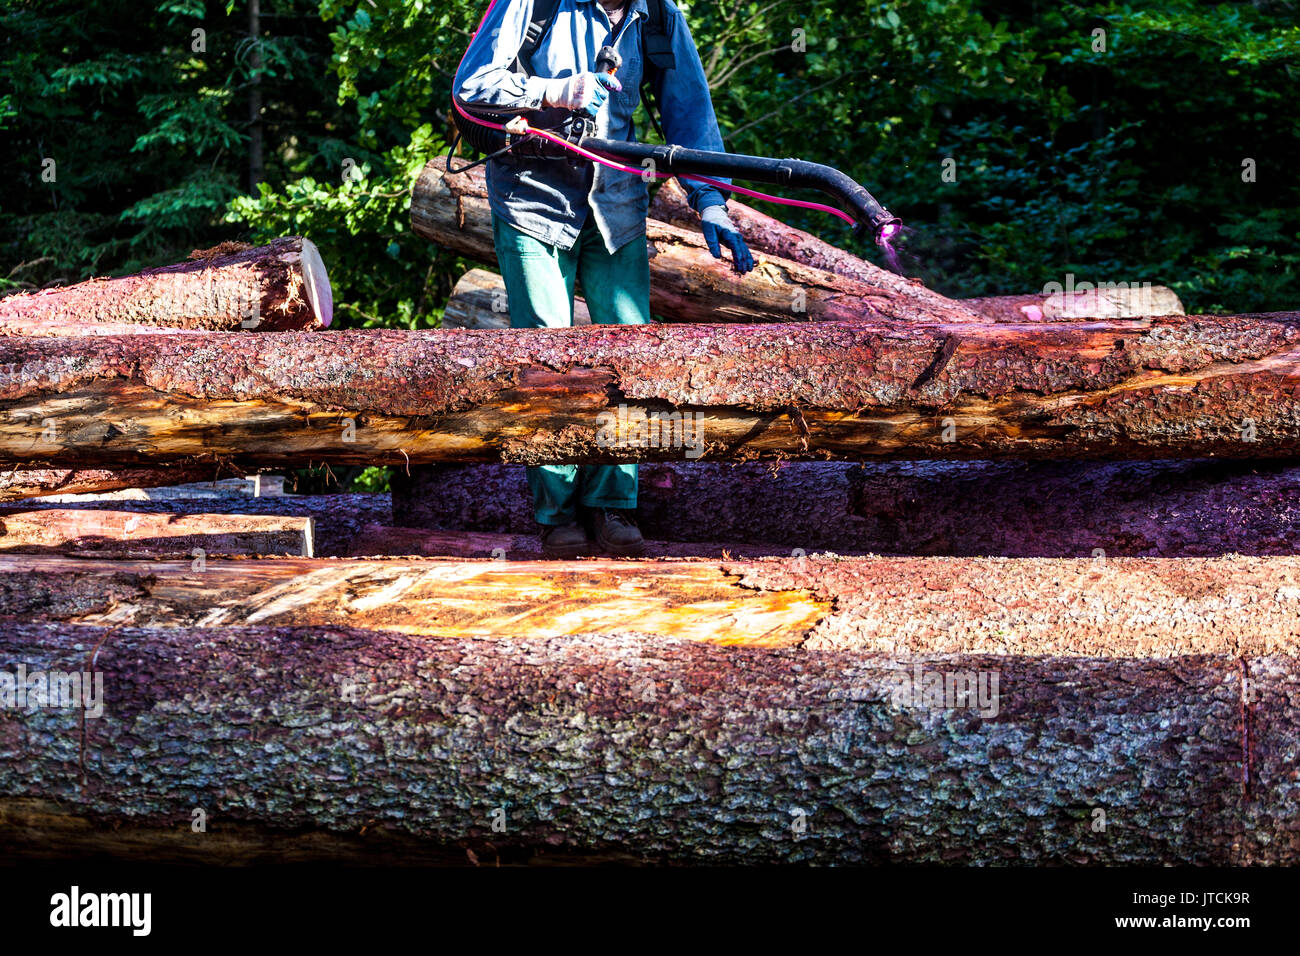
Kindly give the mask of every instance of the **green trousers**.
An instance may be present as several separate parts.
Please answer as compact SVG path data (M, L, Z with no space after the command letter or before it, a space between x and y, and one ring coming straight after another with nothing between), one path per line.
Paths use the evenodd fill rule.
M572 326L575 283L579 281L594 324L644 324L649 322L649 265L645 238L634 239L610 255L591 216L571 250L560 249L521 232L494 214L493 228L496 251L507 294L511 328L554 328ZM561 525L576 521L578 506L635 509L637 501L637 465L549 465L528 467L527 478L533 497L535 519L542 525Z

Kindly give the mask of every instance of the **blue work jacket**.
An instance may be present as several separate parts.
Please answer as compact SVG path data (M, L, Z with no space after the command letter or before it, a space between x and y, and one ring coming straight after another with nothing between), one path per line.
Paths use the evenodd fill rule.
M612 31L609 18L598 0L560 0L549 31L526 65L532 74L512 71L533 12L533 0L499 0L469 47L454 82L455 94L463 104L506 110L526 109L527 122L540 128L556 125L567 111L541 107L546 79L594 71L597 54L606 43L615 47L624 61L617 74L623 92L612 91L598 114L596 136L635 142L633 115L639 102L643 70L640 31L647 18L646 0L632 0L617 31ZM491 209L515 228L542 241L567 250L573 246L590 212L610 253L644 234L648 207L647 183L641 176L586 162L575 165L566 160L519 157L509 153L487 163L487 187ZM683 16L671 0L666 1L676 68L660 72L655 91L666 141L688 148L724 151L702 64ZM697 211L726 202L723 193L710 185L682 179L690 204Z

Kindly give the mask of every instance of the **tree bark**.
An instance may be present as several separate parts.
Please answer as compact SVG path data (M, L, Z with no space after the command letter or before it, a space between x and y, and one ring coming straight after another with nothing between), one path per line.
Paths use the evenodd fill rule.
M177 329L274 331L328 327L332 319L332 294L323 262L314 244L306 239L286 236L262 247L242 248L232 243L193 253L191 261L116 278L96 278L74 285L0 298L0 335L60 335L121 334L122 327L171 327Z
M415 332L372 330L319 334L289 333L0 340L0 459L17 462L56 460L68 466L149 464L198 458L231 458L250 468L318 462L372 464L499 460L529 463L786 458L1281 458L1295 456L1300 437L1300 315L1282 314L1041 325L880 326L863 323L817 323L759 326L592 326L585 329ZM649 434L636 410L697 415Z
M1194 460L1157 462L899 462L854 464L837 462L730 463L651 463L640 467L637 521L647 538L684 544L702 539L732 542L733 553L751 555L831 550L840 553L1032 557L1088 557L1098 550L1106 556L1205 557L1224 554L1283 555L1300 553L1300 467L1287 463ZM518 536L537 533L523 467L510 464L441 464L394 470L392 477L393 521L408 528L456 529ZM683 520L698 514L708 521Z
M709 253L698 228L684 229L649 219L647 225L650 260L652 311L668 322L789 322L847 319L872 319L960 323L981 321L977 313L910 281L876 269L868 278L850 278L785 259L757 254L755 270L744 276L736 275L729 260L715 260ZM414 188L411 205L412 226L416 234L463 255L491 265L497 265L485 181L480 171L448 176L438 161L427 164Z
M1078 320L1092 318L1139 318L1151 315L1183 314L1181 306L1173 292L1160 286L1147 290L1141 289L1078 293L1068 297L1063 295L1024 295L965 300L992 321L1024 324L1030 322ZM474 269L467 272L456 285L446 307L443 328L509 328L508 300L502 276L485 270ZM574 297L574 325L591 325L590 314L582 297Z
M254 515L311 519L313 534L313 551L319 556L347 555L366 525L393 525L390 498L388 494L335 494L303 495L289 494L267 497L255 497L241 493L196 497L172 497L151 500L129 499L108 499L58 503L56 508L92 511L109 510L141 515L201 515L205 514ZM23 503L24 511L46 507L46 503L38 499Z
M45 468L13 468L0 471L0 503L52 495L99 493L128 488L150 488L211 479L216 471L211 463L191 463L186 465L154 468L99 469Z
M504 281L500 275L481 269L473 269L466 272L456 284L446 305L442 321L442 328L483 329L510 328L510 315ZM581 297L575 297L573 305L573 326L592 325L586 303Z
M417 528L372 524L363 527L348 545L347 553L351 556L415 556L461 558L495 558L512 560L541 560L545 558L536 526L515 534ZM693 542L646 540L647 553L657 558L694 558L731 559L789 555L789 547L763 542ZM604 554L598 547L593 545L592 555Z
M1164 286L1141 286L1124 282L1105 289L1058 295L1035 294L951 300L997 322L1014 322L1092 318L1131 318L1184 313L1176 293ZM900 289L913 280L902 279L809 233L790 226L734 199L728 201L729 214L739 227L751 249L853 279ZM650 215L655 219L685 229L698 229L699 217L689 206L684 191L674 178L663 183L650 206Z
M137 629L11 624L0 628L0 657L31 672L94 670L103 679L102 715L50 706L0 710L0 807L31 813L33 800L96 825L71 852L160 852L209 859L227 857L230 835L300 834L294 853L328 855L339 839L406 840L522 863L552 852L698 863L886 863L1293 864L1300 859L1300 792L1294 784L1294 742L1300 731L1300 676L1295 658L1198 655L1157 661L979 656L900 658L787 649L727 648L684 641L604 634L536 641L431 638L337 628ZM983 680L989 689L996 674L998 694L988 707L926 697L927 681ZM4 826L5 851L34 851L32 835ZM208 832L193 832L198 809Z
M1177 561L1140 558L1022 559L804 556L761 560L597 559L565 561L526 560L508 552L494 560L346 560L283 558L191 561L130 560L48 555L0 555L0 619L86 625L168 627L351 626L437 638L546 639L566 635L626 633L746 647L787 647L883 654L965 654L1158 658L1195 654L1254 656L1300 653L1300 558L1237 556Z
M312 519L304 517L283 517L248 515L145 513L112 510L41 508L20 510L0 508L0 552L113 555L190 558L197 549L205 555L313 555Z

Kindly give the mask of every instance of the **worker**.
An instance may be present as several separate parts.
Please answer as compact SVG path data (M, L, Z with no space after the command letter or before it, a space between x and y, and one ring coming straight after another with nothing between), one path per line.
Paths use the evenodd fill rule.
M597 137L634 141L633 114L639 104L643 73L647 72L666 142L692 149L724 150L702 64L682 14L670 0L494 0L453 81L455 96L467 107L522 111L530 125L546 129L576 110L595 120ZM486 178L496 252L506 288L511 328L551 328L572 326L575 282L580 282L594 324L643 324L649 322L649 265L645 232L649 198L646 177L587 162L506 153L488 161ZM634 517L638 486L636 465L555 465L529 466L527 476L545 555L572 558L599 548L616 555L641 555L645 546ZM712 255L720 259L725 246L738 274L753 269L753 258L726 209L727 194L714 186L683 178L682 183ZM599 51L608 45L622 58L617 73L596 70ZM648 64L645 43L657 37L662 43ZM669 48L671 68L660 67Z

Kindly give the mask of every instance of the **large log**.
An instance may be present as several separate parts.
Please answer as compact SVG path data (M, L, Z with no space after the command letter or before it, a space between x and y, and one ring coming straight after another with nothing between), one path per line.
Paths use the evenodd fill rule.
M194 252L191 261L115 278L96 278L73 285L0 298L0 335L63 335L120 334L163 326L184 330L275 330L324 328L332 322L332 294L324 264L313 242L299 237L284 237L258 248L232 243Z
M501 275L481 269L470 269L458 280L446 305L441 324L441 328L486 329L508 328L510 324L508 300ZM574 297L573 326L592 325L589 311L582 297Z
M1202 655L1159 660L961 656L898 658L789 649L729 648L684 641L604 634L531 641L433 638L335 628L137 629L12 624L0 627L0 656L9 674L93 671L103 682L90 707L17 707L0 710L0 812L21 825L0 828L6 856L143 852L193 860L229 859L231 837L267 841L261 854L245 845L240 858L268 857L278 833L297 859L367 836L381 849L414 841L507 862L544 860L550 853L699 863L892 863L1293 864L1300 859L1300 791L1294 781L1294 742L1300 731L1300 668L1293 656ZM48 846L22 827L64 817ZM984 691L974 699L960 695L969 681Z
M246 515L147 513L101 509L32 508L22 509L0 508L0 552L147 556L158 557L190 557L198 551L205 555L314 555L312 518Z
M440 461L598 462L716 458L1284 458L1300 449L1300 314L1283 314L1038 325L881 326L863 323L764 325L597 326L556 330L349 331L334 333L220 333L173 336L0 339L0 461L57 460L64 465L133 465L198 458L232 458L250 467L322 462L400 464ZM651 436L643 410L659 415ZM662 415L685 415L672 426Z
M1152 315L1183 314L1181 305L1171 291L1160 286L1149 289L1119 290L1065 294L1011 296L965 300L993 321L1017 323L1105 318L1140 318ZM457 283L447 303L442 324L443 328L509 328L508 298L502 277L486 270L474 269L467 272ZM574 325L590 325L592 320L582 297L574 297Z
M1294 557L1187 559L844 558L817 554L777 560L583 560L571 561L418 559L358 560L279 558L195 562L0 555L0 618L68 624L165 627L268 626L351 626L431 637L542 639L556 636L623 632L720 644L899 654L955 653L1153 658L1192 654L1300 654L1300 559Z
M536 526L520 534L503 534L457 530L428 529L370 524L362 528L348 545L347 555L357 557L413 556L457 558L495 558L503 560L540 560L545 558ZM646 552L658 558L700 558L727 559L789 556L787 546L761 542L690 542L646 540ZM603 555L604 551L594 544L588 557Z
M1181 304L1173 290L1148 283L1106 282L1099 288L1088 282L1089 289L1076 292L1071 288L1055 294L1035 294L954 300L986 317L999 321L1016 322L1089 318L1131 318L1184 313ZM906 281L847 251L733 199L728 202L728 211L754 250L861 281L901 289ZM664 182L651 202L650 215L655 219L685 229L699 228L699 216L689 207L685 192L675 179Z
M256 515L310 519L313 536L313 552L319 556L336 556L350 553L354 543L368 525L392 525L390 496L386 494L341 494L253 496L243 493L209 494L207 487L195 490L202 497L150 499L116 499L64 501L50 507L91 511L106 510L142 515L197 515L201 514ZM23 501L23 509L30 511L47 506L44 499Z
M1202 557L1222 554L1283 555L1300 553L1300 466L1288 463L1194 460L1153 462L876 462L857 465L839 462L727 463L651 463L640 467L638 523L649 539L687 543L707 539L741 543L732 552L750 555L832 550L841 553L1039 557L1115 556ZM523 467L509 464L436 464L395 470L392 476L393 521L409 528L448 529L519 536L537 533Z
M651 280L651 311L670 322L785 322L846 319L874 319L960 323L982 321L977 313L914 282L877 269L863 277L851 278L774 256L755 255L756 269L744 276L736 275L729 260L714 260L697 228L685 229L652 220L647 222ZM497 264L484 176L478 171L449 176L439 161L428 163L415 184L410 205L413 231L450 250L491 265Z
M191 462L187 464L148 468L98 469L20 467L0 470L0 500L5 502L46 496L106 492L127 488L144 488L157 487L212 478L217 470L212 463Z

